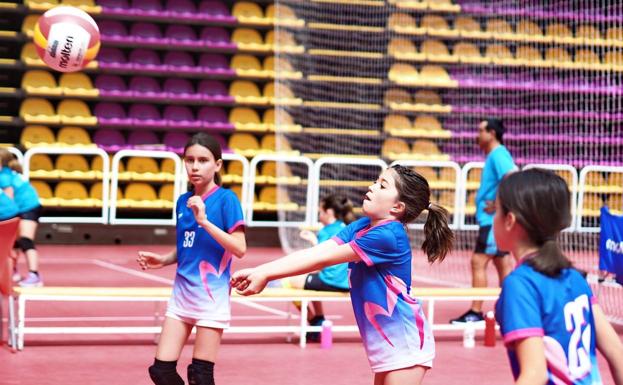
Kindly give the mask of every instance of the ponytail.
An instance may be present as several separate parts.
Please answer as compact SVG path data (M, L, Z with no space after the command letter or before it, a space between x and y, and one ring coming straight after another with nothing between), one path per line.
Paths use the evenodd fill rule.
M448 214L447 210L441 206L430 202L428 209L427 219L424 226L425 240L422 245L422 249L428 257L429 264L439 260L440 263L452 249L454 240L454 233L449 227L447 222Z
M572 264L569 260L563 253L558 242L557 242L555 238L549 238L541 244L537 253L534 257L527 259L526 262L529 265L535 270L549 277L556 277L561 273L563 269L571 268Z
M13 159L8 162L7 167L13 170L18 173L22 174L23 172L23 170L21 164L15 159Z

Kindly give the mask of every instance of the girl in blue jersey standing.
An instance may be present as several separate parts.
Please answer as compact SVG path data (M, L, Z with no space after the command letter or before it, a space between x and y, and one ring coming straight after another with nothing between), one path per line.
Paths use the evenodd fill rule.
M608 362L616 384L623 385L623 344L605 316L585 279L572 265L562 252L556 240L560 232L571 224L570 193L564 180L552 172L536 169L511 174L501 182L498 191L494 221L494 235L500 248L511 251L519 265L504 281L501 294L496 306L496 313L507 349L516 384L583 384L590 385L603 384L597 365L596 349L600 350Z
M428 215L424 229L426 238L422 247L430 262L443 259L451 249L454 237L447 224L447 211L440 206L430 203L430 190L427 180L411 169L401 166L394 166L383 171L377 180L368 189L363 202L364 217L350 224L331 239L308 249L297 251L287 256L252 269L241 270L233 274L232 284L243 296L261 292L269 280L311 272L330 265L349 262L350 274L350 292L355 316L371 367L375 374L374 381L375 385L406 384L420 384L435 355L434 339L418 300L410 296L412 261L411 247L405 225L418 217L424 210L428 209Z
M20 250L25 254L29 271L28 275L23 280L15 269L13 280L18 281L20 286L25 287L35 287L42 286L43 282L38 270L39 255L34 242L35 237L41 210L41 205L36 191L32 185L21 175L22 169L19 163L8 150L0 147L0 187L15 203L18 209L20 220L18 235L17 239L15 243L15 248Z
M194 325L197 329L192 361L187 372L189 385L214 385L214 365L223 330L230 325L230 271L232 256L241 258L246 251L243 216L240 203L233 192L220 186L220 177L218 173L223 164L220 145L213 137L204 133L198 133L191 138L184 150L184 162L191 190L178 198L176 206L177 223L176 228L177 248L166 254L160 255L141 250L137 260L143 269L153 269L176 263L177 267L172 296L168 305L154 363L149 369L150 378L157 385L184 385L183 381L176 370L177 360Z

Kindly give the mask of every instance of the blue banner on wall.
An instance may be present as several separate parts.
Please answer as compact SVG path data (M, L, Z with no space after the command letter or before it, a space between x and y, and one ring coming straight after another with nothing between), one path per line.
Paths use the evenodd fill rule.
M616 275L616 281L623 286L623 216L616 216L610 213L606 207L602 207L600 218L601 227L600 240L600 259L599 266L600 270L610 272Z

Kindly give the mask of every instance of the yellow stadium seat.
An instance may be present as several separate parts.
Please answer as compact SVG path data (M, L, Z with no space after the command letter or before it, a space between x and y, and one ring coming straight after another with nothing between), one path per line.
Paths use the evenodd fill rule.
M103 164L103 158L100 156L94 156L91 161L91 170L95 170L97 176L103 174L104 167ZM119 172L123 172L124 171L123 164L121 161L119 164Z
M97 6L93 0L61 0L61 4L71 6L77 7L83 10L88 13L93 14L100 14L102 9L101 6Z
M601 64L599 56L596 52L590 49L577 49L575 55L575 63L577 64L577 68L593 68L597 69Z
M237 80L231 83L229 91L229 95L235 98L237 103L263 104L267 104L267 99L261 96L260 91L257 85L250 81L241 80Z
M59 85L62 89L64 94L68 96L76 96L95 97L99 95L99 90L94 87L90 79L86 74L78 72L79 73L67 73L60 76Z
M451 79L445 68L437 65L424 65L421 69L420 74L420 78L423 83L430 86L441 87L457 87L459 83L455 80Z
M603 41L603 37L599 29L592 25L585 24L583 25L579 25L576 29L576 35L575 33L576 38L583 39L584 44L589 44L598 41L600 42Z
M174 200L174 185L170 183L169 184L165 184L161 186L158 193L158 197L161 205L164 208L173 208L175 203Z
M233 56L230 63L230 68L236 71L237 74L241 76L243 75L252 76L262 76L263 72L261 64L258 58L254 56L250 55L243 54L239 54Z
M269 152L273 152L277 151L277 147L276 138L274 134L267 134L262 137L260 147L262 147L260 148Z
M418 115L415 119L413 123L413 129L421 131L432 131L430 132L439 131L444 131L442 125L436 117L428 115Z
M442 104L441 98L437 92L430 90L421 90L417 91L414 97L414 102L417 104L438 105Z
M265 51L269 51L272 47L272 42L264 41L261 35L258 30L253 29L243 28L239 28L234 30L231 37L231 41L237 45L240 50Z
M62 88L58 86L56 81L52 74L46 71L40 70L27 71L23 76L21 86L28 94L39 95L52 95L57 96L62 94Z
M545 56L545 60L550 63L555 67L560 68L570 68L574 66L572 59L567 50L561 47L552 47L547 50Z
M623 71L623 52L616 50L608 51L604 54L604 59L603 61L605 66L610 69L618 71Z
M240 1L233 4L232 15L241 23L245 23L264 24L268 21L264 18L264 14L262 8L258 4L249 2Z
M38 20L41 15L35 14L30 14L25 17L21 28L22 33L24 33L27 37L32 38L34 33L34 28Z
M392 108L396 108L398 106L402 104L409 104L412 102L412 98L410 94L406 90L394 88L390 88L385 92L384 97L384 104Z
M58 200L58 205L62 207L94 207L93 200L90 198L86 188L82 183L74 181L63 181L58 183L53 193Z
M241 162L237 161L230 161L227 165L227 174L239 176L242 178L243 172L243 165Z
M265 44L267 45L267 49L273 49L277 52L296 53L301 53L305 50L303 46L299 46L295 39L294 35L284 30L280 30L278 34L273 30L271 30L266 33Z
M600 210L604 203L601 194L585 194L584 197L582 207L582 215L590 217L598 217L600 214Z
M173 159L169 158L165 158L161 161L160 170L160 171L166 181L167 180L173 181L175 180L176 168L175 162Z
M623 191L623 173L617 172L613 172L608 175L608 185L613 189L610 191L616 191L614 192Z
M388 54L398 59L409 60L416 60L418 61L426 59L426 55L418 52L413 42L407 39L393 39L389 42L388 49Z
M609 210L612 214L619 215L623 214L623 196L619 194L610 194L607 199L606 204L608 206Z
M55 164L56 171L58 170L60 178L97 179L95 178L101 178L101 171L91 170L87 161L83 155L75 154L62 154L57 157Z
M528 41L550 41L553 39L550 37L546 38L543 33L540 27L535 23L527 19L523 19L518 22L516 26L516 35L523 40Z
M58 144L62 145L73 146L94 146L91 140L89 135L85 129L80 127L74 127L68 126L60 129L57 136L57 140Z
M304 26L304 20L299 20L294 10L290 7L282 3L276 4L271 3L267 7L265 13L265 18L277 25Z
M388 19L388 23L389 29L393 30L399 33L412 34L425 34L428 30L424 27L418 28L416 20L410 15L405 13L392 13Z
M409 146L407 142L401 139L397 138L387 138L383 144L381 150L382 156L387 158L391 160L403 158L410 156L410 150Z
M476 192L474 191L467 194L466 201L465 214L468 215L475 215L476 209L475 204L475 200Z
M480 168L473 168L468 171L467 180L465 187L468 190L473 190L478 189L479 185L480 187L480 182L482 174L482 169Z
M397 135L397 132L401 132L405 131L408 132L412 130L412 126L410 121L408 117L400 115L387 115L384 120L384 131Z
M59 4L58 0L24 0L24 4L29 8L32 10L43 11L49 10L50 9L58 5Z
M85 102L80 100L74 100L70 99L68 100L62 100L58 106L58 114L62 123L64 124L87 125L95 125L97 122L97 118L91 115L89 108Z
M276 121L276 114L274 109L267 109L264 113L263 112L262 121L265 125L270 126L274 126L274 125ZM286 115L291 118L285 111L282 112L286 113L283 115ZM288 122L291 123L291 122L292 121Z
M53 131L48 127L35 125L36 126L26 126L22 131L20 138L20 142L24 147L28 149L37 146L50 146L54 145L56 141L54 135Z
M401 84L416 84L420 81L417 70L413 66L409 64L399 63L394 63L390 68L388 75L388 79L393 82Z
M257 111L253 109L245 107L235 107L230 111L229 118L229 122L233 124L239 130L266 131L267 129L266 125L262 124L260 120L260 117Z
M141 182L134 182L128 184L124 192L124 199L119 203L131 208L162 208L162 204L158 199L156 192L153 186L149 184Z
M267 99L270 104L279 105L301 105L303 102L301 98L297 98L287 84L279 82L278 83L270 82L265 84L263 91L263 96Z
M623 28L621 27L610 27L606 32L606 39L615 42L619 43L623 38Z
M53 163L50 157L46 154L34 154L30 159L29 165L30 173L30 178L59 178L60 172L54 169Z
M455 21L454 28L458 31L461 36L471 38L486 38L490 37L490 33L482 31L480 23L475 20L471 17L467 16L458 16Z
M60 116L56 114L52 105L48 100L37 98L26 98L22 103L20 110L20 117L22 117L26 123L31 123L54 124L60 123Z
M486 24L486 30L494 39L503 40L513 40L517 38L512 28L505 19L489 19Z
M439 174L439 181L442 182L449 187L453 188L455 186L456 176L457 172L454 169L445 167L440 169Z
M265 209L270 211L281 210L294 210L298 209L298 204L292 202L290 198L285 189L279 188L272 186L264 186L260 191L258 199Z
M260 145L256 137L251 134L245 133L234 133L229 137L228 147L230 148L235 152L244 156L254 156L259 153Z
M427 4L430 10L434 11L453 12L460 12L461 9L460 5L452 3L452 0L428 0Z
M420 52L426 56L427 60L431 61L446 62L457 62L459 57L450 54L449 50L443 42L436 40L426 40L422 42L420 48Z
M38 180L31 180L30 183L35 189L39 198L39 200L44 207L48 207L52 206L53 207L58 205L58 199L54 197L54 195L48 183Z
M22 48L20 56L21 60L28 66L43 66L45 65L38 55L34 43L28 42Z
M91 200L94 207L102 207L103 203L103 187L102 182L98 182L93 184L92 184L90 189L89 190L89 197Z
M588 173L587 173L586 177L585 184L592 187L599 187L607 185L606 179L602 172L596 171L592 171Z
M495 64L514 64L515 62L514 58L511 52L507 46L499 44L492 44L487 46L485 56L490 59Z
M426 10L429 4L428 4L427 0L389 0L389 4L394 4L397 8L413 10Z
M552 37L554 42L559 43L574 43L575 39L572 32L567 25L560 23L553 23L546 26L546 30L545 34L549 37Z
M446 20L441 16L437 15L428 14L423 16L421 20L420 27L425 28L428 34L434 36L455 37L459 35L459 31L451 29L448 24Z
M437 145L431 140L420 139L413 142L412 151L414 154L425 155L436 155L441 153Z
M438 177L436 170L432 167L427 167L421 166L423 167L415 167L414 170L419 174L425 178L429 183L437 181Z
M544 61L543 56L539 50L535 47L525 45L527 46L518 46L516 52L516 60L518 64L529 66L543 67L548 65L548 62Z
M460 62L465 63L489 63L491 60L482 56L479 48L475 44L468 42L458 42L454 47L454 56L456 56Z
M127 162L126 169L126 173L129 173L131 179L133 180L146 181L144 180L153 181L159 181L164 180L164 175L160 171L160 169L156 159L147 157L130 157Z

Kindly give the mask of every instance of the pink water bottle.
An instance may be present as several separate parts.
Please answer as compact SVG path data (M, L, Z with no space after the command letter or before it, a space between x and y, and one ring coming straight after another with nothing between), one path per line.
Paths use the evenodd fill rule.
M321 343L320 344L322 349L328 349L332 347L332 325L333 327L332 321L328 320L324 320L322 323L321 340L320 338Z

